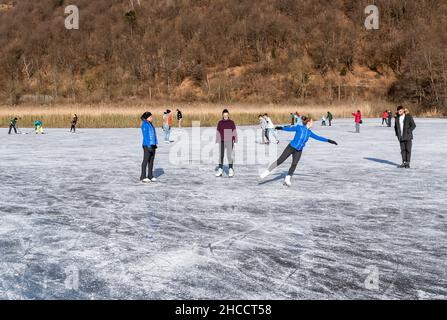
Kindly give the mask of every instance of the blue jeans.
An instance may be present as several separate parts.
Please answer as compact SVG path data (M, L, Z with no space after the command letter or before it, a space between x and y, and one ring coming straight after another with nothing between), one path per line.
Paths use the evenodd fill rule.
M164 136L164 140L166 141L170 141L170 137L171 127L168 125L163 125Z
M267 129L268 131L268 137L270 141L271 139L271 135L273 135L273 137L277 140L275 141L279 141L277 134L275 129L272 129L271 128Z

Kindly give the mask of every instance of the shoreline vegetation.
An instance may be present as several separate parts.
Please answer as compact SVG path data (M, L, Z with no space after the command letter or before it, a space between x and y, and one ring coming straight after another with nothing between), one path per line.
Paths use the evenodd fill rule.
M221 110L228 107L232 119L239 125L258 125L258 114L268 113L275 123L290 123L290 113L295 112L311 117L315 120L320 120L329 110L335 118L350 118L352 112L360 109L364 118L379 118L385 109L395 111L396 105L389 102L381 101L379 102L343 103L330 105L320 104L294 105L280 104L253 104L245 103L223 104L197 103L178 103L154 102L146 103L142 102L134 103L72 104L37 105L0 106L0 127L8 127L10 118L19 117L19 127L32 127L35 119L41 120L46 128L62 128L69 127L72 116L76 113L79 118L79 128L134 128L140 126L140 115L146 111L151 111L155 117L154 124L160 127L163 113L166 109L170 109L174 115L174 126L177 126L176 115L176 108L180 109L184 116L182 125L189 128L193 121L200 121L200 126L214 126L221 118ZM418 109L410 106L410 110L415 116L428 118L437 117L443 117L442 112L436 109L422 112L414 112Z

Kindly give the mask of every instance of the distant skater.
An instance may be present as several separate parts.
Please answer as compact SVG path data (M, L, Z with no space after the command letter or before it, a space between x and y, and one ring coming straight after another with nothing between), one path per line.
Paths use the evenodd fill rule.
M333 116L331 112L329 110L327 113L326 119L327 117L328 125L331 126L332 124Z
M76 131L76 127L78 120L78 116L75 114L74 113L72 120L71 119L71 123L70 134L71 132L75 133Z
M152 123L153 117L150 112L145 112L141 117L142 123L141 127L143 139L142 147L144 152L143 159L141 167L141 172L140 181L144 183L156 182L157 180L153 174L153 169L155 156L158 143L157 135L155 128Z
M412 148L413 132L416 127L413 117L409 114L408 110L401 106L396 109L398 114L395 123L395 132L400 144L402 160L402 164L397 167L399 168L410 168Z
M178 128L182 128L183 115L181 111L179 109L175 110L177 111L177 118L178 124Z
M302 126L303 124L302 118L300 114L297 112L295 113L296 117L295 125L297 125Z
M274 123L268 115L269 114L264 114L264 117L266 121L267 125L268 139L270 143L272 140L272 135L275 139L277 144L279 143L279 140L276 132Z
M321 123L322 126L326 126L326 118L324 114L321 119L322 122Z
M234 121L230 119L229 111L225 108L222 112L222 120L220 120L217 126L216 139L216 143L218 143L220 148L219 163L219 168L216 174L216 177L221 177L223 174L223 164L225 153L226 152L227 157L229 165L229 177L234 177L234 170L233 166L234 162L234 144L237 143L237 130Z
M261 130L261 138L262 144L268 144L269 142L269 140L267 128L267 122L264 117L263 115L260 115L258 116Z
M162 127L164 132L164 140L166 144L169 144L171 142L170 137L172 125L172 116L171 109L170 111L169 109L164 112L163 119L162 118L163 123Z
M388 124L388 112L389 111L385 110L382 115L382 125L384 125L384 122L387 126Z
M18 118L16 117L13 118L11 118L9 122L9 129L8 134L10 135L12 130L14 130L15 134L19 133L17 131L17 124Z
M391 127L392 126L392 122L393 114L391 110L388 110L388 127Z
M295 125L296 119L296 114L294 113L289 114L291 115L291 126Z
M292 164L284 181L285 186L291 186L291 178L293 175L300 159L304 148L309 138L312 138L319 141L326 142L336 145L338 144L335 141L319 136L315 134L310 130L313 126L313 122L311 118L302 117L303 126L295 126L277 127L276 126L277 130L282 130L290 132L295 132L295 137L291 142L286 148L282 154L277 160L276 162L272 163L269 167L265 172L261 174L260 178L263 179L267 177L274 169L282 164L286 160L291 156L293 157Z
M353 115L355 120L355 125L356 133L360 133L360 125L361 125L363 121L362 120L362 115L360 110L356 110L358 111L356 113L352 113L352 117Z
M44 134L43 124L40 120L36 120L34 123L35 131L36 134Z

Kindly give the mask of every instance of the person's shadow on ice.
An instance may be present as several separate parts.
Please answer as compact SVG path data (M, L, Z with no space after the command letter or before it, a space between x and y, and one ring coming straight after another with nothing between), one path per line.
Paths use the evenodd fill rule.
M365 157L364 159L375 162L379 163L384 164L395 166L397 166L399 165L391 161L387 160L379 159L375 158Z

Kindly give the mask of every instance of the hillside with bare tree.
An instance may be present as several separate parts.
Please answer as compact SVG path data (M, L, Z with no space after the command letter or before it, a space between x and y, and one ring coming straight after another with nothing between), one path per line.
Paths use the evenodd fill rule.
M436 0L409 1L405 0L250 0L121 0L94 1L84 0L69 1L59 0L5 0L0 2L0 101L5 104L16 104L33 98L41 101L80 102L117 102L132 98L169 101L293 103L352 101L378 99L411 103L424 108L444 108L447 98L447 34L443 24L447 15L447 2ZM380 30L367 30L364 25L366 15L364 10L372 1L380 10ZM80 30L66 30L64 8L70 4L78 5L80 12Z

